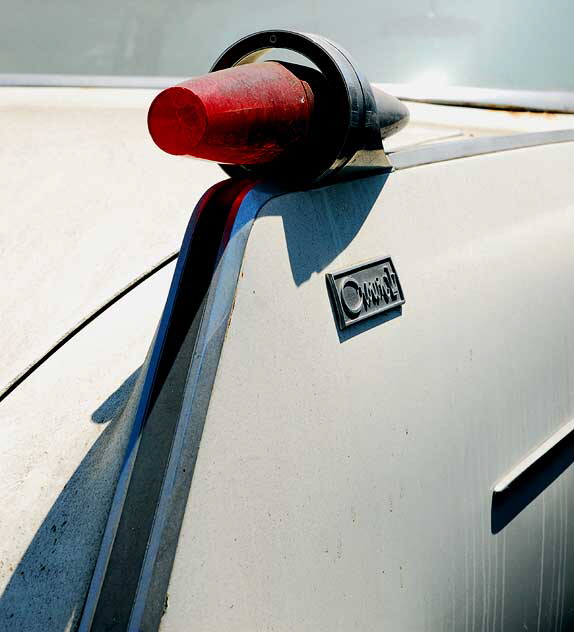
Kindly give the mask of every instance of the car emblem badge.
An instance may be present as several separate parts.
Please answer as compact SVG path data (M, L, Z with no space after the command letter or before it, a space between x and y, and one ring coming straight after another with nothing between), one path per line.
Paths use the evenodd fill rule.
M394 264L388 256L325 275L335 309L339 328L344 329L356 323L398 307L405 303L403 291Z

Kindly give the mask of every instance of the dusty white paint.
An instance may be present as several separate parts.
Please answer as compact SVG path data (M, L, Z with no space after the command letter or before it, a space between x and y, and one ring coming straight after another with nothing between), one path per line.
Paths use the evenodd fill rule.
M570 143L442 163L276 199L265 207L251 234L202 439L169 590L169 605L162 624L163 631L193 630L486 630L553 629L572 622L574 548L570 546L573 470L569 468L500 532L492 534L491 508L493 484L527 452L574 416L574 285L574 203L571 180L574 144ZM385 322L365 323L339 337L327 293L324 273L385 254L393 257L407 299L401 316Z
M0 333L3 361L0 367L0 391L81 319L141 273L178 247L191 209L206 187L224 176L216 165L194 160L169 156L156 149L149 137L146 124L147 109L156 91L139 89L47 88L16 88L0 87L0 114L2 121L0 160L4 177L0 190L0 285L2 289L2 328ZM411 122L405 130L386 142L387 149L474 134L510 133L572 126L572 117L516 114L410 103Z
M133 90L53 88L1 88L0 107L3 123L0 157L6 177L0 191L0 251L2 256L3 324L1 339L5 361L0 369L0 387L9 382L70 327L135 276L178 247L180 237L192 205L207 186L222 176L215 165L170 157L157 150L148 137L145 118L154 90ZM497 133L564 126L571 117L546 117L410 104L413 122L403 133L388 141L388 149L467 133L471 127L476 133Z
M115 485L140 385L123 410L136 382L165 300L174 265L172 264L129 294L77 335L35 372L0 405L0 566L0 630L66 630L77 622L91 575Z
M185 227L197 199L210 184L224 177L217 165L170 157L156 148L147 132L146 113L155 91L48 88L0 88L0 160L3 175L0 187L0 273L2 325L0 332L2 359L0 366L0 390L73 326L136 277L179 247Z
M165 629L186 629L191 616L200 629L325 629L372 628L387 620L391 629L408 629L445 623L491 628L517 606L507 585L536 572L531 559L540 549L540 500L496 539L488 533L487 487L570 414L571 296L568 292L572 244L571 148L564 145L395 173L379 194L376 183L343 185L335 198L323 191L272 204L255 227L203 444L170 595ZM0 389L108 297L178 247L192 207L206 188L223 176L217 166L162 154L148 139L145 118L154 90L2 88L0 92L2 184L0 188L0 282L2 294ZM169 271L163 271L79 334L0 405L0 628L59 629L74 625L95 556L126 433L117 416L132 383L120 386L142 362L166 294ZM323 272L389 251L395 259L408 299L402 317L339 343L326 296ZM572 127L571 119L411 104L412 124L385 145L390 149L454 137ZM564 603L568 473L546 495L545 561L558 571L535 585L554 592L527 599L526 621L538 620L537 603ZM403 615L414 625L398 625Z

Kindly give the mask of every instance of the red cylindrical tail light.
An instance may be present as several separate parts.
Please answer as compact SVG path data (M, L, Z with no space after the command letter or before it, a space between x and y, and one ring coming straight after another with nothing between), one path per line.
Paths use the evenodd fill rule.
M148 115L149 131L156 144L166 152L177 155L188 155L218 162L229 176L278 179L291 185L301 186L333 178L345 170L348 174L391 169L391 164L384 151L383 140L403 127L408 120L408 110L401 102L371 86L347 52L329 40L317 35L280 30L268 30L249 35L235 42L220 55L207 75L165 90L154 99ZM293 52L307 60L304 64L261 60L273 49Z
M167 153L178 155L188 155L221 163L252 165L272 162L292 147L301 145L307 140L314 103L313 93L308 83L300 79L282 64L274 62L241 65L211 73L164 90L152 102L148 116L148 127L154 142Z

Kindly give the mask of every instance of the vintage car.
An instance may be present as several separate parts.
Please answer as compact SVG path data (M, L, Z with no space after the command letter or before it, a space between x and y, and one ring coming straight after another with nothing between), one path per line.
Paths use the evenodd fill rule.
M175 3L169 18L160 3L142 3L116 18L86 21L63 1L47 12L39 4L10 16L20 35L6 38L12 72L0 76L3 184L0 190L3 361L0 365L0 630L322 630L571 630L574 623L574 545L569 541L574 452L574 83L566 47L573 9L563 2L552 16L489 4L479 11L454 5L352 9L340 2L318 9L325 25L301 4L300 23L271 7ZM121 35L109 59L101 24ZM193 81L143 75L183 75L186 62ZM191 16L197 42L183 38ZM509 46L503 57L492 49L499 39ZM229 29L213 26L226 10ZM532 44L533 33L544 34L544 47ZM58 47L59 24L70 24Z

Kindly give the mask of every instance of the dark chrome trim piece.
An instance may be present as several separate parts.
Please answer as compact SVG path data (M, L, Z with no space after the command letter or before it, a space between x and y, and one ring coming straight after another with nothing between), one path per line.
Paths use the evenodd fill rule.
M233 178L246 173L259 178L277 177L279 168L285 181L298 186L336 179L343 169L357 171L372 170L373 166L390 168L384 151L382 140L404 127L409 119L408 109L401 101L381 91L376 96L367 78L360 71L348 53L338 45L319 35L287 30L263 30L239 39L222 53L209 71L215 72L239 65L253 63L272 50L287 50L300 54L319 70L324 80L324 98L330 104L319 112L311 134L302 147L268 164L219 165Z
M134 289L169 264L178 258L179 250L167 256L144 273L137 277L116 293L107 301L89 314L68 331L41 356L13 379L8 384L4 389L0 391L0 402L4 399L19 386L35 371L51 357L58 350L99 316Z
M538 132L500 136L488 136L456 141L447 141L434 144L430 144L414 149L404 149L388 154L392 167L396 170L404 169L427 164L517 149L574 141L574 129Z

